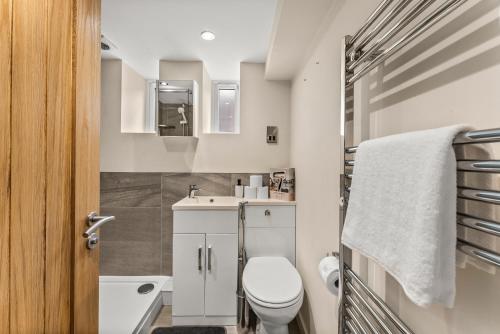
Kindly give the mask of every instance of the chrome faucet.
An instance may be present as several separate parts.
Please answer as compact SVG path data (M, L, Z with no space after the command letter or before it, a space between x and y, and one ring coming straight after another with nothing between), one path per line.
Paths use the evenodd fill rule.
M194 198L197 191L201 190L200 189L197 185L189 185L189 190L188 197L190 198Z

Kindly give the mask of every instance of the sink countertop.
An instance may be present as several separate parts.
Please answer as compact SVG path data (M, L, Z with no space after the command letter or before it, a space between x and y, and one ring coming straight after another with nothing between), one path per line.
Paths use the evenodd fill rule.
M240 202L247 201L249 205L263 205L267 206L274 205L295 205L296 201L286 201L274 199L251 199L239 198L231 196L197 196L194 198L190 198L186 197L172 205L172 211L183 210L237 210Z

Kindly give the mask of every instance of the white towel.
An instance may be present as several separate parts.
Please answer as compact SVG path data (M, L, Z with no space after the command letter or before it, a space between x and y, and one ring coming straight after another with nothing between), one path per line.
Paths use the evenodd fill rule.
M467 127L460 125L442 128L401 134L366 141L360 144L356 153L352 184L342 239L344 244L377 262L399 282L406 294L416 305L423 306L438 303L449 307L453 306L455 295L456 202L456 160L452 145L454 137Z

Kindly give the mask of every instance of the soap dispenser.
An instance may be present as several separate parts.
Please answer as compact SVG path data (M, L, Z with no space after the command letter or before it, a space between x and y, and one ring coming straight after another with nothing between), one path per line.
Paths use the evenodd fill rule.
M241 183L241 179L238 179L237 181L237 185L235 187L235 197L239 198L243 198L244 192L244 188L242 184Z

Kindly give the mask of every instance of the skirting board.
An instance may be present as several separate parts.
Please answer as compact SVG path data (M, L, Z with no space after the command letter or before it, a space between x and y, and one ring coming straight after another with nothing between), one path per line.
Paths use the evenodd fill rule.
M199 326L203 325L210 326L234 326L237 324L237 320L236 316L232 317L219 317L187 316L172 316L172 324L175 326Z
M301 313L299 312L296 318L297 319L297 323L299 328L300 334L309 334L309 332L306 328L304 321L303 321Z

